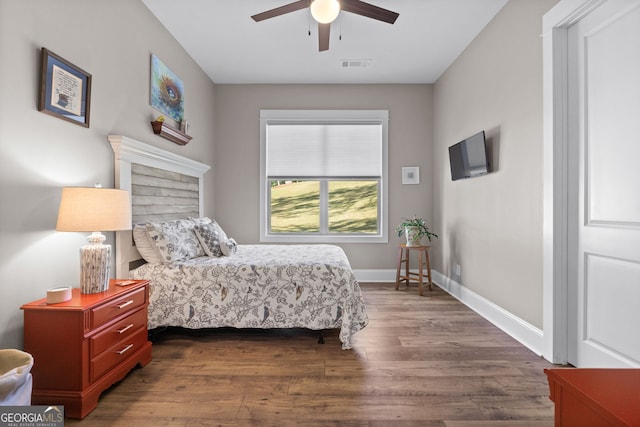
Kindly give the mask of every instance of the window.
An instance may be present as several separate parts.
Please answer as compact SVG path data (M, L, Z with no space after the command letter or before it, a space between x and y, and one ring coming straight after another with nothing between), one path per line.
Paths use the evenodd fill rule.
M260 115L261 131L261 242L387 242L387 132L388 112L383 110L262 110Z

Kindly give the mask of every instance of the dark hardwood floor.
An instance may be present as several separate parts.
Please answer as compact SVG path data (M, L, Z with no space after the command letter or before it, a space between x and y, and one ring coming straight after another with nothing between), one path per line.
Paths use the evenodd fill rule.
M352 350L341 350L337 330L324 333L325 345L317 344L317 332L305 330L252 331L228 329L192 332L167 331L156 337L153 348L153 361L143 369L136 369L101 396L98 408L82 421L67 420L65 425L110 426L385 426L457 427L553 426L553 407L543 369L552 365L534 354L437 287L420 297L415 286L395 291L393 284L361 284L371 323L355 335Z

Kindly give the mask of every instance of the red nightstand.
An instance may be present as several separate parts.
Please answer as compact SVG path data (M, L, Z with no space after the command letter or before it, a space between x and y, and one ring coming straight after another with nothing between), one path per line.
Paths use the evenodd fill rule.
M71 418L83 418L96 407L101 393L113 384L125 377L127 373L137 365L144 366L151 361L152 347L147 335L147 310L149 298L149 281L139 280L127 286L116 286L116 280L111 280L108 291L95 294L81 294L79 289L73 289L72 299L65 302L47 305L45 298L23 305L24 315L24 350L34 357L32 405L64 405L65 415Z
M597 427L608 426L613 427L640 426L640 369L603 369L564 368L560 369L545 369L550 388L550 398L555 404L555 426Z

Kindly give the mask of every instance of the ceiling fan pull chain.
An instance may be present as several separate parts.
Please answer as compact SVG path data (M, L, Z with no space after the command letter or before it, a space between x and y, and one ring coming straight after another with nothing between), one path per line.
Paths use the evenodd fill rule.
M308 20L308 36L311 36L311 18L312 18L310 10L309 9Z

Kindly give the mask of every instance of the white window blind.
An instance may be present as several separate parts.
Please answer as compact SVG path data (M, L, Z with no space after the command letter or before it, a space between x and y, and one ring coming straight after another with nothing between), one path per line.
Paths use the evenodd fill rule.
M299 243L303 242L324 243L388 243L388 110L260 110L260 242ZM369 197L376 206L374 216L377 232L372 232L370 228L364 233L354 222L347 228L337 227L342 222L359 218L360 212L356 206L335 205L344 186L352 189L360 185L362 180L370 189L372 183L377 194L368 194L363 200ZM282 181L293 181L285 184L292 189L308 189L305 185L316 182L313 192L315 210L308 213L308 205L296 206L296 195L282 196ZM300 215L301 222L296 224L307 224L310 214L317 225L316 229L302 229L289 232L285 221ZM291 203L292 206L274 205L273 200Z
M383 168L382 149L382 123L314 124L277 123L267 124L266 151L266 169L268 178L287 177L381 177Z

